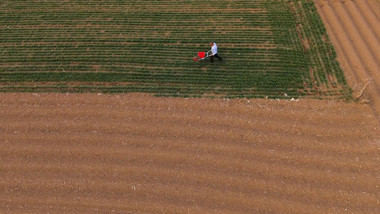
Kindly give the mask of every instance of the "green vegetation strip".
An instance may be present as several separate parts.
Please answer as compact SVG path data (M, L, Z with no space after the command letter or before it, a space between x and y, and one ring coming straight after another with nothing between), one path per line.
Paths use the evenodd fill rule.
M0 91L57 92L98 92L111 93L144 92L160 96L253 98L257 97L284 98L312 97L333 99L350 97L350 90L347 86L343 73L335 59L336 55L312 0L237 0L233 1L223 0L202 1L198 0L131 0L127 1L107 0L46 1L42 0L4 0L0 5ZM225 61L211 63L207 60L198 63L191 60L198 52L210 50L209 41L215 41L219 47L219 53Z

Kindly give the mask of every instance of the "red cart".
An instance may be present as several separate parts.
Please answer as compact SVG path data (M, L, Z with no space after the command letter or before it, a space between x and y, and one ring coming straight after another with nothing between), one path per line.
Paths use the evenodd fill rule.
M207 52L198 52L197 56L192 58L194 59L193 60L197 62L198 62L207 58L210 56L211 56L211 50Z

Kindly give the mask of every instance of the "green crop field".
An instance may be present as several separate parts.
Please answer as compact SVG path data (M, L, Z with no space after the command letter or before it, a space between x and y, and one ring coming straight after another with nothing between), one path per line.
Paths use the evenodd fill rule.
M2 0L0 6L0 92L97 92L110 93L141 92L152 93L159 96L224 97L246 97L291 98L306 97L336 99L350 97L350 91L337 61L335 53L312 0L160 0ZM209 50L211 40L218 44L219 55L223 57L223 63L216 59L211 64L209 60L195 62L191 59L199 52Z

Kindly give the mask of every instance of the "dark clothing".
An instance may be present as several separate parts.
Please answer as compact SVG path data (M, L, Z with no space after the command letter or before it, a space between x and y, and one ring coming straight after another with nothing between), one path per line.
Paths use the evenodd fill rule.
M213 58L215 57L219 59L221 62L222 60L223 59L219 56L217 55L219 54L214 54L216 55L210 56L210 61L213 62Z

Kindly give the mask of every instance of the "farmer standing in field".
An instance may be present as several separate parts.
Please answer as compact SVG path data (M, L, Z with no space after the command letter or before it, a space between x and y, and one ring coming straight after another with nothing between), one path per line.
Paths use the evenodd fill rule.
M213 58L215 57L219 59L221 62L222 60L222 59L217 53L217 46L215 42L211 42L210 44L211 48L212 55L211 53L210 59L211 63L213 62Z

